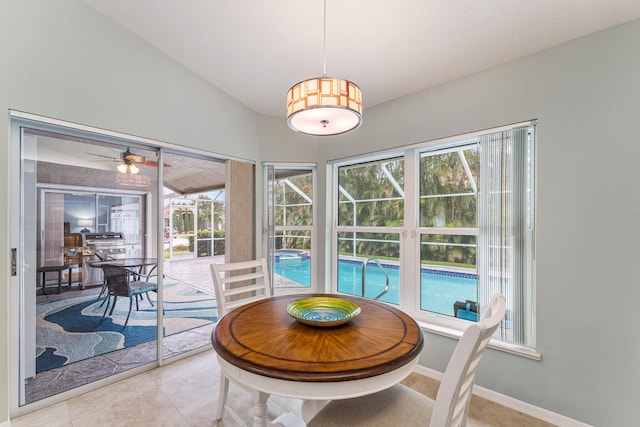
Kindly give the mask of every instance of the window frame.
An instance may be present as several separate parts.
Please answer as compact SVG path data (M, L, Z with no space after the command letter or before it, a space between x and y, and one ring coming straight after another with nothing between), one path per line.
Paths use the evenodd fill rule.
M372 227L338 227L338 172L341 167L350 166L363 163L403 157L405 168L404 190L405 196L404 204L405 214L403 227L381 227L377 232L400 232L400 283L417 283L417 286L404 286L400 288L399 308L405 311L416 319L426 331L441 335L458 338L469 325L468 321L420 309L420 272L421 268L420 247L420 235L433 233L434 227L420 227L420 186L419 179L421 153L455 149L477 143L479 136L490 133L505 131L519 127L533 127L531 144L532 150L531 166L532 218L530 238L525 249L529 266L530 280L523 285L523 290L528 293L528 302L523 315L528 317L528 322L532 325L527 347L493 339L490 346L497 349L540 361L541 355L535 350L535 220L536 168L535 155L536 121L532 120L507 126L431 141L419 143L371 154L335 160L327 162L327 213L331 227L330 237L331 244L327 245L327 259L331 261L327 266L327 277L331 277L331 292L337 293L338 233L346 231L370 232ZM464 228L465 233L470 231L478 237L479 229L478 225L474 228Z
M308 287L304 286L294 288L300 292L311 292L317 289L317 278L318 253L317 204L318 191L317 180L317 165L313 163L296 163L262 162L263 174L263 256L267 258L272 290L292 289L287 286L276 286L274 278L275 272L275 258L274 253L275 247L273 238L277 232L302 232L309 233L310 245L310 283ZM299 226L295 225L276 225L275 202L271 197L274 195L270 186L276 182L275 171L304 171L310 174L312 191L311 202L311 224ZM270 177L273 173L273 183Z

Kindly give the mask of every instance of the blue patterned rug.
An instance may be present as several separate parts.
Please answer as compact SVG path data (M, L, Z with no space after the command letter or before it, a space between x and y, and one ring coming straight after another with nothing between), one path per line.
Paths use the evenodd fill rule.
M107 315L102 323L99 323L105 308L95 295L70 298L43 304L37 306L36 336L36 372L41 372L102 354L133 346L156 339L156 310L158 306L155 293L149 292L155 307L151 307L146 297L139 303L140 310L136 310L134 304L127 326L123 329L129 306L128 298L118 298L115 310L111 316ZM182 284L164 284L164 303L163 332L164 336L205 325L217 321L217 309L214 298L206 293Z

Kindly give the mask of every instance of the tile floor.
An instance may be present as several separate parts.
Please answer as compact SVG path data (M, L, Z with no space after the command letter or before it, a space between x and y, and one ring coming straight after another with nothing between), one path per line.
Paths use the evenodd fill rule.
M213 350L207 350L200 353L70 399L12 420L11 427L63 426L82 427L123 426L143 426L200 427L215 426L214 416L217 405L219 378L219 368ZM470 413L470 427L513 427L546 427L551 425L518 412L474 396ZM247 424L251 421L251 399L247 392L232 383L230 390L229 403ZM301 401L273 396L268 401L269 419L288 412L299 414ZM437 391L438 382L417 374L412 374L403 382L433 399ZM234 427L239 425L228 413L220 425Z
M12 420L12 427L34 426L53 427L59 426L90 427L139 425L150 426L215 426L214 416L217 405L219 378L219 369L213 350L208 350L188 358L168 363L160 368L149 371ZM544 427L552 425L475 396L472 400L470 427L498 426ZM51 387L62 387L59 391L67 390L108 375L95 369L95 361L89 360L86 367L65 371L45 373L50 377L40 377L40 381L26 388L32 391L29 401L34 401L51 394ZM180 278L203 291L213 293L209 269L212 258L169 263L165 274L174 280ZM165 356L208 344L210 328L204 334L196 331L188 336L176 337L174 343L165 341ZM242 389L232 384L229 397L230 403L249 425L251 419L251 401L249 395ZM268 402L270 420L285 412L299 413L301 401L273 396ZM403 382L430 397L435 398L439 383L421 375L413 374ZM114 370L109 373L119 372L138 365L141 359L141 352L153 356L155 352L155 341L153 349L136 349L136 363L129 364L131 359L125 352L118 356L118 360L110 361ZM221 425L234 427L239 424L227 413Z

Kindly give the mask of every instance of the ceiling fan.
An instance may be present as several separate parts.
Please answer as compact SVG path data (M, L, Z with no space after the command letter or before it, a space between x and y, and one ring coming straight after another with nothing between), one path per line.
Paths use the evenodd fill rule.
M117 170L122 173L126 173L129 172L136 175L140 170L140 166L144 166L157 167L158 163L157 161L149 160L144 156L132 153L128 147L127 147L126 151L120 153L120 157L117 158L94 153L86 153L92 155L109 159L108 161L118 162ZM164 167L170 167L170 165L164 162Z

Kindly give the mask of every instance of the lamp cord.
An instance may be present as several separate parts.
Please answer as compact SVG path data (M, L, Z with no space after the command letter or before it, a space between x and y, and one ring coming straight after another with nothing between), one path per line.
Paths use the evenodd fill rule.
M326 77L326 0L324 0L323 17L323 70L323 77Z

